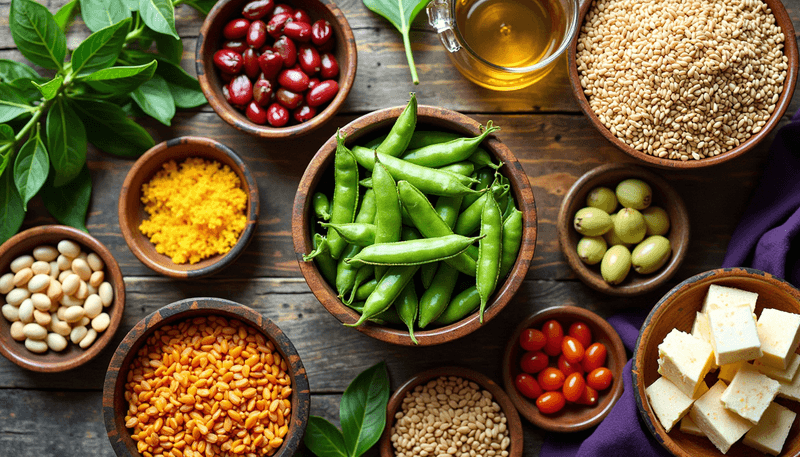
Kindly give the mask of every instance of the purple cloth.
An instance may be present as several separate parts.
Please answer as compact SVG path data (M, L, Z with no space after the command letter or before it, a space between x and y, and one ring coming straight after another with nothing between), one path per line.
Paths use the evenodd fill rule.
M800 286L800 239L793 243L800 230L800 110L793 117L791 123L780 129L771 147L769 159L762 178L739 225L733 233L724 262L723 267L748 266L768 272ZM657 443L641 421L634 399L630 359L623 371L624 393L605 420L594 429L578 434L548 434L540 453L540 457L609 457L614 456L669 457L670 453ZM608 320L619 334L627 349L633 352L640 328L648 312L615 315Z

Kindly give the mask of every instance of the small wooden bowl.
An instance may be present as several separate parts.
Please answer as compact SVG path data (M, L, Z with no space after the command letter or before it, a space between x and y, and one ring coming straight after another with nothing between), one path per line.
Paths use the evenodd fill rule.
M586 16L594 2L590 1L583 2L580 11L579 21L580 27L579 31L573 38L568 51L568 74L573 94L581 109L602 136L627 155L653 166L664 168L701 168L726 162L749 151L766 138L779 123L783 115L790 104L798 77L798 46L794 38L795 32L791 18L780 0L764 0L772 12L785 37L784 53L788 59L788 67L783 89L777 102L773 114L759 132L738 146L716 156L696 160L692 159L686 161L661 158L638 151L620 140L602 123L591 107L582 87L576 61L576 50Z
M640 332L632 364L632 375L635 388L634 393L639 412L648 429L661 444L674 455L680 457L708 457L721 455L708 439L683 433L676 425L668 435L657 419L647 400L645 389L659 378L658 367L658 346L673 328L690 333L696 313L701 310L704 298L711 284L743 289L760 294L755 308L758 316L764 308L773 308L792 313L800 313L800 290L783 280L761 271L748 268L724 268L710 271L693 276L674 287L653 307ZM800 455L800 422L795 420L780 457L792 457ZM761 454L740 442L732 446L726 455L734 457L750 457ZM800 403L778 398L777 402L795 412L800 414ZM712 386L717 376L712 374L706 380Z
M121 232L129 248L140 261L153 270L163 275L180 279L195 279L218 272L233 263L245 250L255 231L259 214L259 196L256 182L247 166L237 154L226 146L214 140L200 137L179 137L154 146L138 159L129 171L120 190L118 215ZM195 157L216 161L227 166L238 175L243 189L249 195L246 211L247 223L237 242L228 253L214 255L194 264L176 264L167 256L156 251L155 246L139 229L141 222L149 217L141 201L141 193L142 185L150 181L168 160L179 162Z
M456 376L472 381L491 393L495 402L500 406L507 419L507 435L510 439L510 444L508 449L509 457L521 457L523 449L523 434L522 425L514 402L499 385L483 374L470 369L459 367L439 367L422 372L413 376L394 392L390 398L387 407L387 413L386 426L378 444L381 457L395 457L395 453L391 442L392 430L395 420L395 415L402 405L403 399L418 386L440 377Z
M137 443L131 438L129 429L125 427L124 419L129 405L124 397L124 386L127 381L127 373L132 361L141 347L155 330L165 325L196 317L211 316L219 316L229 319L236 319L261 332L268 340L272 341L283 360L287 361L292 388L291 401L292 414L289 429L282 445L272 457L292 457L300 445L308 422L310 406L310 391L306 371L298 354L290 340L276 324L253 309L231 301L217 298L195 298L181 300L165 306L142 319L128 332L113 355L104 381L103 396L103 418L108 437L117 456L122 457L138 457Z
M234 127L243 132L265 138L289 138L296 137L309 133L330 120L341 107L353 86L357 68L357 51L355 39L351 28L343 13L332 0L292 0L284 2L293 7L305 9L313 20L324 19L330 23L336 42L333 52L340 67L340 73L337 78L340 90L332 101L310 121L278 128L254 123L248 119L244 113L231 106L226 100L222 92L223 82L219 75L219 71L213 62L213 54L222 47L223 40L222 31L227 22L237 17L241 17L241 8L251 0L220 0L211 10L202 24L196 44L196 70L201 88L210 105L221 118Z
M607 416L623 392L623 369L627 361L625 348L618 334L608 322L593 312L586 309L572 306L557 306L540 311L525 319L516 329L506 346L503 358L503 378L506 391L522 416L538 427L555 432L577 432L597 425ZM592 342L602 343L607 349L607 360L605 365L613 374L613 383L608 389L599 393L599 400L597 405L593 407L569 404L556 414L542 414L536 406L535 401L521 395L515 387L515 378L522 372L519 364L521 356L526 352L519 346L519 339L522 332L529 328L541 329L544 322L554 318L563 326L565 335L570 325L578 321L586 323L592 331Z
M326 309L342 323L355 323L360 315L342 303L335 290L323 277L314 262L305 262L301 258L312 250L312 228L313 212L311 197L319 186L332 183L332 170L336 146L335 134L320 148L307 167L301 179L295 199L292 217L292 227L294 247L301 271L313 293ZM508 148L491 134L482 144L487 151L505 164L499 171L509 179L518 206L523 215L523 231L522 242L517 260L506 281L498 285L494 297L487 306L484 317L485 323L491 320L505 307L522 284L533 256L537 234L537 222L534 198L527 176L522 166ZM417 129L450 131L467 136L474 136L480 134L480 124L467 116L444 108L421 105L418 109ZM405 106L374 111L353 121L341 129L341 134L345 136L349 146L389 131ZM460 338L476 330L481 326L478 313L473 313L463 319L450 325L422 331L414 331L420 346L440 344ZM368 322L356 328L371 337L394 344L414 346L406 330L383 326Z
M652 291L666 282L674 275L687 254L689 244L690 232L688 212L682 199L672 186L659 176L640 167L628 164L607 164L593 169L582 176L574 183L562 201L558 217L557 229L562 253L577 276L586 284L597 291L616 296L636 296ZM632 269L624 281L617 285L610 285L601 277L599 264L587 265L579 257L576 250L577 243L583 237L573 227L574 214L580 209L586 207L586 195L595 187L604 186L614 190L617 183L628 178L639 178L650 184L653 191L653 202L651 206L659 206L667 212L670 220L670 229L667 236L672 247L671 259L655 273L645 275L639 274Z
M12 237L0 246L0 275L10 271L9 266L13 260L22 255L30 255L35 247L42 245L51 245L55 247L59 241L67 239L78 243L84 251L96 253L104 262L106 279L112 286L114 294L114 302L103 310L110 316L110 324L106 330L99 333L95 342L86 349L82 349L77 345L70 342L65 350L58 352L50 350L40 355L29 351L22 342L14 341L10 336L10 323L4 318L0 319L0 353L8 359L21 367L34 371L51 373L64 371L80 366L98 355L112 339L122 318L125 305L125 286L122 273L117 262L106 246L90 235L74 228L61 225L47 225L28 229Z

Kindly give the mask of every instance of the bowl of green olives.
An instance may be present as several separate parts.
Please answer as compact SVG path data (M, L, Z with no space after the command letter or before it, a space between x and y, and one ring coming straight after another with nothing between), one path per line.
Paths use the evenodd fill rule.
M580 279L595 290L615 296L632 296L650 292L667 281L675 273L685 257L689 243L689 218L685 205L679 194L661 177L640 167L627 164L608 164L590 170L575 182L563 200L558 217L558 233L561 249L569 265Z

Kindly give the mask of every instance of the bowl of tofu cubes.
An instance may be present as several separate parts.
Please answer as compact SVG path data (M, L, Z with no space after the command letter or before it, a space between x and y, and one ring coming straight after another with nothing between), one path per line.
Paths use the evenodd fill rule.
M641 330L633 360L634 393L639 411L646 425L660 443L674 455L682 457L775 455L788 457L800 455L800 421L796 420L800 407L800 356L797 351L800 340L800 291L788 283L762 271L745 268L727 268L714 270L691 277L671 290L654 306Z

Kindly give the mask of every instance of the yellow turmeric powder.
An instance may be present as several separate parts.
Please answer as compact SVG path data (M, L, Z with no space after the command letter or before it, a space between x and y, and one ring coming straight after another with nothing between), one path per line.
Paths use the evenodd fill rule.
M157 251L168 256L177 264L189 262L193 264L213 255L227 253L235 245L247 222L245 211L247 203L247 195L242 188L239 176L226 165L199 158L189 158L179 165L174 161L167 161L161 170L147 183L143 184L141 201L145 204L145 210L150 216L149 220L144 220L139 227L140 231L154 243Z

